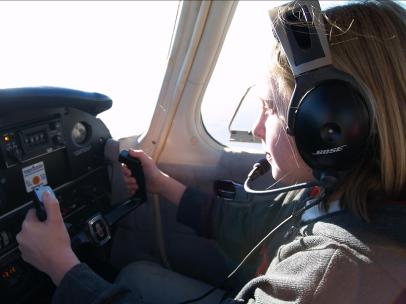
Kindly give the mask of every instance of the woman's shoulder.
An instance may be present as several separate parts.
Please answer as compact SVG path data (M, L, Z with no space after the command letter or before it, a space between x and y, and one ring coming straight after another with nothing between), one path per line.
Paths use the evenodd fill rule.
M268 280L274 282L285 282L288 290L308 290L311 295L311 302L318 303L331 302L333 296L345 295L345 302L355 303L367 294L371 295L370 299L373 303L377 299L381 299L381 302L391 302L394 296L401 292L406 274L406 245L377 233L371 229L368 223L351 222L347 225L325 219L302 227L294 240L280 247L266 274ZM340 216L347 217L343 212ZM345 223L348 219L343 218Z
M302 223L302 226L297 236L305 239L304 244L307 246L312 246L316 243L320 246L319 242L329 246L349 248L366 255L370 255L374 252L373 248L382 247L390 248L393 247L406 250L406 205L385 203L371 213L368 221L354 214L347 210L338 210L334 212L326 214L314 220Z
M382 280L386 278L392 279L396 282L402 282L406 276L406 241L398 238L385 224L397 230L406 231L405 220L401 223L400 219L397 227L386 217L386 223L369 223L347 212L340 212L329 217L304 225L299 231L297 236L293 241L282 246L279 250L278 254L273 263L277 264L281 263L286 265L295 259L294 263L300 263L300 259L308 267L315 269L329 269L334 272L346 269L352 273L356 271L360 278L369 273L364 279L373 274L380 276ZM391 219L397 222L396 216Z

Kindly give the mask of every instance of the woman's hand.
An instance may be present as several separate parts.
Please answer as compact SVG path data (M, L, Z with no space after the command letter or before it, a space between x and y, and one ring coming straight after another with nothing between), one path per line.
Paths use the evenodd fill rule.
M160 184L162 180L162 176L164 173L159 170L154 160L142 150L135 150L129 149L129 156L139 159L141 163L145 178L146 187L147 192L155 194L155 193L159 193L160 188ZM131 175L131 170L125 165L123 165L122 169L124 177L124 180L131 194L133 194L137 191L138 187L136 179Z
M66 273L74 266L80 263L78 259L71 249L70 239L61 214L58 200L52 197L49 192L44 192L43 199L45 209L47 214L47 218L44 222L40 222L37 217L34 208L28 211L21 230L16 237L23 260L49 275L55 284L58 285Z
M156 165L155 161L142 150L129 150L129 155L132 157L138 158L141 162L145 178L146 187L147 192L154 194L158 194L163 196L173 203L175 204L179 204L181 198L186 188L183 184L172 178L160 170ZM136 179L131 175L131 172L127 166L123 165L122 169L124 177L124 180L131 194L133 194L137 191L138 187Z

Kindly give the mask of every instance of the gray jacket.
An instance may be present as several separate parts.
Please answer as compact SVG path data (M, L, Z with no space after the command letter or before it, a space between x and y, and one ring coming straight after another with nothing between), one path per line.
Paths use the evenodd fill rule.
M406 204L384 204L372 216L371 223L367 223L346 211L339 211L305 223L300 222L300 218L296 218L279 230L268 244L268 252L272 261L266 273L249 281L234 298L225 299L224 303L395 303L406 303ZM277 197L274 201L267 203L240 204L235 202L220 202L192 189L187 189L182 199L178 212L178 220L194 228L202 235L215 238L230 256L232 260L238 260L246 251L241 244L251 247L282 220L292 213L293 209L307 200L307 193L302 191L294 197L290 194ZM54 296L53 303L143 303L137 294L117 285L106 282L83 263L72 268L64 277Z

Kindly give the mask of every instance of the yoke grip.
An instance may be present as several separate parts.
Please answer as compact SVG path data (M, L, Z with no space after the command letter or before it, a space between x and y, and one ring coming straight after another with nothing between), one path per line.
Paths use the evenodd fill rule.
M122 150L119 155L118 161L125 164L131 171L132 175L136 180L137 181L138 189L134 195L135 196L132 197L141 199L143 202L147 200L146 189L145 179L143 171L141 162L139 159L131 157L128 150Z

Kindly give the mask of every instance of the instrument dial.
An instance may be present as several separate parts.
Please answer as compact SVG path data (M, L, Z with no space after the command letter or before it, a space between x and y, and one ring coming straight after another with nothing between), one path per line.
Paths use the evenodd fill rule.
M88 138L89 133L88 126L85 124L81 122L79 122L74 125L71 133L72 139L75 144L81 145L85 143L85 142Z

